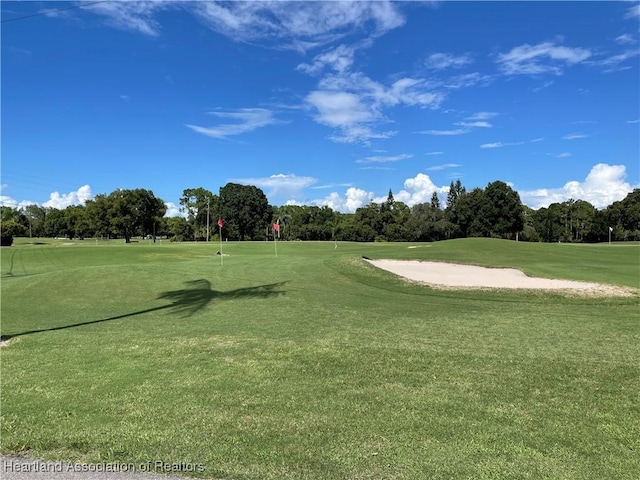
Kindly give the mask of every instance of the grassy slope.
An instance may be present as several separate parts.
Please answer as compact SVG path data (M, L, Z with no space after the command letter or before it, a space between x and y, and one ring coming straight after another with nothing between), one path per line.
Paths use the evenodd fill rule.
M341 244L337 251L328 243L280 243L276 260L272 243L224 244L224 267L213 255L218 245L132 245L83 243L79 245L23 246L2 249L2 336L16 335L10 347L2 349L2 452L91 462L117 461L138 463L157 460L204 463L208 478L632 478L640 468L637 452L640 445L638 299L569 299L553 294L441 292L405 283L362 262L359 257L432 259L497 266L514 266L536 275L638 286L638 247L545 245L479 239L445 242L408 249L406 244Z

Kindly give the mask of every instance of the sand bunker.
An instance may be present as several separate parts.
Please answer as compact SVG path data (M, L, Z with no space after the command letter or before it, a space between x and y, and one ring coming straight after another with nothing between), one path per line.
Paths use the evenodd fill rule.
M528 277L520 270L509 268L491 268L447 263L423 261L374 260L368 260L372 265L408 279L425 283L435 286L453 288L484 288L507 289L535 289L568 291L590 295L613 296L625 296L634 295L634 289L595 283Z

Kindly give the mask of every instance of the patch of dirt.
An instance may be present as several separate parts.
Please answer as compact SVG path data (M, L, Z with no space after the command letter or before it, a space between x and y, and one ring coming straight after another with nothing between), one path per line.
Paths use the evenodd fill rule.
M598 296L634 296L638 294L638 289L587 282L529 277L519 270L510 268L493 268L438 262L422 261L381 260L367 260L370 264L410 280L421 282L439 288L478 289L524 289L561 291L573 295Z

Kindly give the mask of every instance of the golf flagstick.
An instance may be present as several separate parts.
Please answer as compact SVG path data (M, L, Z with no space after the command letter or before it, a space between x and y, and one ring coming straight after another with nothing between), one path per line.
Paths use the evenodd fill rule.
M273 224L273 231L274 241L275 255L277 259L277 248L276 231L277 233L279 238L279 230L280 226L279 223L279 219L278 222Z
M219 230L219 234L220 248L219 252L220 254L221 266L223 266L223 262L222 245L222 232L221 230L224 223L222 219L223 218L219 218L217 224L218 222Z

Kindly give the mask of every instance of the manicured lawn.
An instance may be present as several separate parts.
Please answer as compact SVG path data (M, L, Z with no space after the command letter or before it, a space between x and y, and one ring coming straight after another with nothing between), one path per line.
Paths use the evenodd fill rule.
M442 291L407 283L362 261L361 257L423 259L521 268L530 275L594 281L640 288L640 245L585 245L529 244L487 239L470 239L427 244L351 244L280 242L276 259L272 242L223 244L224 266L215 255L219 244L140 243L43 241L43 245L18 244L2 249L1 332L11 343L1 349L1 453L86 462L177 462L203 464L206 470L196 476L227 479L494 478L632 479L640 469L640 297L611 298L565 297L557 293Z

